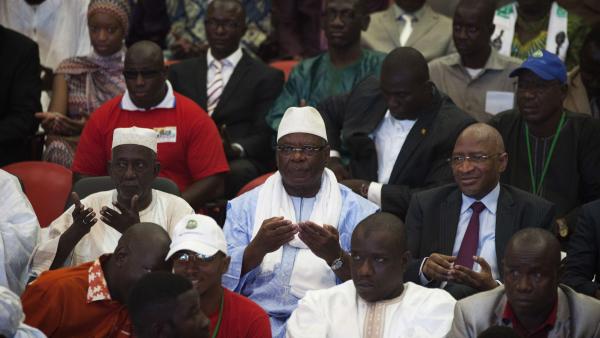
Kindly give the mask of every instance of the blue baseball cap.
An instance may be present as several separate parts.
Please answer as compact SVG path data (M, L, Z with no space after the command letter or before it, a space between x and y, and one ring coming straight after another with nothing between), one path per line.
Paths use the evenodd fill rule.
M531 71L541 78L548 81L551 80L559 80L563 84L567 84L567 71L565 66L561 59L556 55L545 50L538 50L531 55L523 62L521 66L510 73L510 77L514 77L519 75L521 71L526 69Z

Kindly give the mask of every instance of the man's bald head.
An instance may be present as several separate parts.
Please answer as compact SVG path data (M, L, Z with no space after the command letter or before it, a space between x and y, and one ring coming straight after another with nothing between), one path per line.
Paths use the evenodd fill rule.
M461 133L457 139L450 161L450 163L455 181L463 194L470 197L480 200L493 190L499 183L501 175L505 171L508 161L508 156L505 151L503 141L501 136L496 129L480 122L466 128Z
M172 267L165 260L171 241L169 236L163 227L153 223L138 223L127 229L120 239L115 250L108 263L105 275L111 291L111 296L116 300L122 302L126 302L132 286L144 275L149 272L156 271L170 271Z
M358 224L353 232L351 242L351 275L358 294L362 298L369 302L374 302L396 298L403 292L403 275L411 255L407 249L406 227L403 221L393 214L382 212L370 215Z
M386 57L382 65L380 80L380 87L392 116L397 119L418 119L420 113L431 103L433 95L433 85L429 80L429 72L426 60L422 54L412 47L399 47L390 52Z
M382 64L381 74L382 82L397 74L401 74L415 82L421 83L429 80L429 72L427 62L423 55L417 50L411 47L398 47L390 52L385 58Z
M474 140L477 142L483 143L490 146L490 150L497 153L505 153L505 148L502 136L495 128L487 124L483 123L476 123L469 126L462 131L457 140L457 142L462 139L466 138Z
M540 319L540 314L550 314L557 298L559 279L559 268L561 259L559 242L553 234L543 229L537 228L525 228L514 234L509 241L506 247L503 263L503 274L507 301L511 306L519 322L526 322L541 325L545 317Z
M385 232L387 237L395 243L399 255L403 254L407 249L407 244L406 227L404 223L400 218L393 214L385 212L379 212L371 215L366 218L358 224L353 232L353 238L356 236L362 236L367 239L375 232Z
M525 228L514 234L509 241L506 248L505 261L507 258L518 257L526 257L533 256L546 257L547 266L554 268L558 271L561 259L561 250L559 241L556 239L555 235L548 231L540 228Z
M135 43L127 50L125 60L125 64L133 62L141 62L142 60L145 62L150 62L158 64L163 64L163 53L159 45L151 41L144 40Z

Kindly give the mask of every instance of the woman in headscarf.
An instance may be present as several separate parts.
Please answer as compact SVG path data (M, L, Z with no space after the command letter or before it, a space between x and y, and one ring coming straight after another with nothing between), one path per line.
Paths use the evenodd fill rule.
M43 159L50 162L58 163L67 167L71 166L77 143L84 126L91 113L105 102L125 91L125 82L122 74L125 51L124 42L129 25L130 9L127 0L91 0L87 12L89 33L93 51L90 55L73 57L63 61L56 70L53 85L52 98L48 112L37 113L36 117L40 118L43 127L47 135Z

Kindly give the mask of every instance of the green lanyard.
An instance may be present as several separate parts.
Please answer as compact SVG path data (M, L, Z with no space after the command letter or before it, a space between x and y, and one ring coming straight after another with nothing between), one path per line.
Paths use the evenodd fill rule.
M224 303L224 293L221 298L219 313L217 322L214 330L212 336L212 338L216 338L218 334L220 327L222 319Z
M559 137L560 132L565 123L566 117L564 112L563 112L555 134L553 138L549 152L544 164L542 174L539 183L536 181L534 173L532 157L532 152L530 144L529 135L529 129L527 124L525 124L525 132L527 149L529 169L530 177L532 186L532 190L534 195L539 195L542 186L547 172L549 167L549 164L553 154L557 142Z

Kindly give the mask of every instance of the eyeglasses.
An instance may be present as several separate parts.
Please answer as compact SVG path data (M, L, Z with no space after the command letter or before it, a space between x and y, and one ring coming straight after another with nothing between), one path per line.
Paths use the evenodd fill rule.
M285 155L290 155L296 152L300 152L304 155L310 156L315 155L327 146L317 146L307 145L295 147L296 146L284 145L277 145L276 148L279 152Z
M143 70L139 71L131 70L125 70L127 71L123 71L123 76L128 80L135 80L140 76L145 79L148 78L153 78L157 77L163 73L163 71L161 70Z
M223 21L212 19L209 19L205 20L205 26L206 28L215 29L219 27L219 26L227 30L231 31L236 29L240 26L239 22L231 20L223 20Z
M185 253L183 253L179 255L175 258L175 262L184 263L198 262L203 263L213 262L218 254L218 251L217 253L211 256L207 256L202 254L196 253L191 254Z
M502 155L505 153L499 153L490 155L480 154L467 156L463 155L456 155L451 157L447 159L447 162L452 166L457 166L462 164L466 161L470 161L470 162L478 164L483 163L495 157L497 157Z

